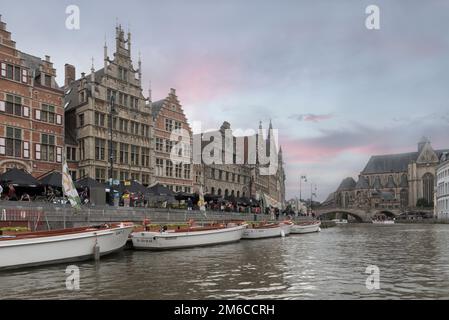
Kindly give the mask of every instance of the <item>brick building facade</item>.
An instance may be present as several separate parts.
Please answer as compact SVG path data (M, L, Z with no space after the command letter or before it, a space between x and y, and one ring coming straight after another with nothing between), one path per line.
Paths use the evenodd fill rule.
M52 170L61 170L63 148L64 144L64 116L63 99L64 93L55 81L56 71L48 55L44 59L22 52L16 48L16 44L11 37L11 33L6 30L6 24L2 22L0 17L0 168L1 172L13 167L26 170L34 176L38 177Z
M155 181L166 186L174 192L185 192L189 193L193 192L193 186L191 156L192 132L182 107L176 95L175 89L171 89L169 94L165 99L150 103L154 122L155 152ZM181 157L179 163L173 163L171 156L174 147L179 144L180 149L177 156ZM182 142L171 141L171 137L172 133L179 137L184 131L184 138Z

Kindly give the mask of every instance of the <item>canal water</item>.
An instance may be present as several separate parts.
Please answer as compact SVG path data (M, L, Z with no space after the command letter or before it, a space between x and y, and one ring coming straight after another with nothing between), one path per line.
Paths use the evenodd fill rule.
M80 291L68 291L66 287L66 265L0 272L0 298L21 299L242 299L449 299L449 225L421 225L401 224L386 226L363 224L348 224L324 230L320 233L262 240L244 241L233 244L173 251L159 252L124 251L102 259L100 263L86 262L78 264L80 271ZM374 264L379 268L380 289L368 290L366 286L366 267Z

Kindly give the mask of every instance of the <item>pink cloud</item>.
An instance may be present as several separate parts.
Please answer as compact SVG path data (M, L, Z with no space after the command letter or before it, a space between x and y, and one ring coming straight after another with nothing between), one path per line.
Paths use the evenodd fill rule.
M289 117L299 121L312 122L318 122L328 120L333 118L333 115L331 114L296 114Z

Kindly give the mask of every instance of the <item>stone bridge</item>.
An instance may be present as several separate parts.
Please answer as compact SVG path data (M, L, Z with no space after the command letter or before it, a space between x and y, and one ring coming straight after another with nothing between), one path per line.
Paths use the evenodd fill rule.
M328 207L323 208L319 208L315 210L316 217L324 216L332 214L346 214L353 217L360 222L371 222L372 218L377 214L383 214L391 218L395 218L405 211L398 209L372 209L350 208L344 208Z

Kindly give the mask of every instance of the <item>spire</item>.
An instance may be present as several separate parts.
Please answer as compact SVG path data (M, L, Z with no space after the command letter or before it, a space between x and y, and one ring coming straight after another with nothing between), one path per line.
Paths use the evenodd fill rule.
M127 40L128 46L129 56L131 56L131 32L129 24L128 26L128 36ZM139 54L140 56L140 53Z
M94 82L95 80L95 72L94 63L94 59L92 56L91 61L92 61L91 68L91 82Z
M151 107L152 99L152 94L151 83L151 79L149 82L149 86L148 95L149 93L148 99Z
M104 49L104 72L107 73L107 68L108 56L107 49L108 51L106 39L106 35L105 33Z
M139 50L138 67L138 73L139 83L141 83L142 77L142 69L141 58L141 54Z

